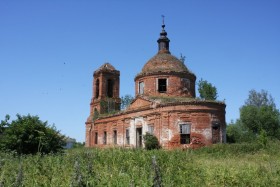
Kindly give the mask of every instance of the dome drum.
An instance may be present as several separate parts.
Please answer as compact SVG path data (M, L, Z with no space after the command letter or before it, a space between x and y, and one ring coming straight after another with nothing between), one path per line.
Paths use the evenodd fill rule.
M155 96L171 96L190 97L194 98L195 96L195 81L196 77L191 74L182 74L184 73L178 74L174 74L170 73L172 74L157 74L140 77L135 80L135 90L136 96L138 95Z

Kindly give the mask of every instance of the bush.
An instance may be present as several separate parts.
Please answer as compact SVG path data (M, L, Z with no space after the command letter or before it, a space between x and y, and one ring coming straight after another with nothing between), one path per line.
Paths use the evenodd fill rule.
M143 138L144 138L144 141L145 147L147 150L158 149L160 148L160 145L158 140L157 137L152 134L148 133L146 133Z

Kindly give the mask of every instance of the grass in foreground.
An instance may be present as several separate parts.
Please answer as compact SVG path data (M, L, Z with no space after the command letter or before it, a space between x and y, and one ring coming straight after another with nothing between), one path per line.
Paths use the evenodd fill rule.
M177 150L170 151L162 150L149 151L136 149L75 149L67 151L63 154L56 155L52 154L46 155L31 155L18 157L7 153L0 153L0 186L51 186L55 187L62 186L149 186L164 186L280 186L280 142L270 142L266 147L256 144L245 144L217 145L196 150L189 150L185 151Z

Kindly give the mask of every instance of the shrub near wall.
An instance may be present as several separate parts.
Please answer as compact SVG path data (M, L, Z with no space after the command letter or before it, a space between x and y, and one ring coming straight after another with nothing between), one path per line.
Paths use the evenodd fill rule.
M143 137L144 139L145 149L150 150L155 149L159 149L160 147L159 141L158 141L157 137L152 134L148 133L146 133Z

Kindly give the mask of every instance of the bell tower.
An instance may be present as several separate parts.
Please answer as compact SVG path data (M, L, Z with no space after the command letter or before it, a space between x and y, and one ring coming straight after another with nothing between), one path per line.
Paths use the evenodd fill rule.
M105 63L98 69L94 72L93 77L94 77L93 82L93 96L91 100L90 107L90 113L93 118L97 118L99 114L109 113L113 111L120 110L120 105L121 101L119 96L120 88L120 71L116 70L110 63Z

